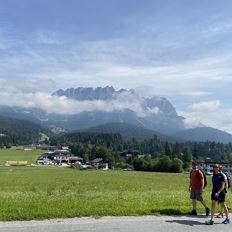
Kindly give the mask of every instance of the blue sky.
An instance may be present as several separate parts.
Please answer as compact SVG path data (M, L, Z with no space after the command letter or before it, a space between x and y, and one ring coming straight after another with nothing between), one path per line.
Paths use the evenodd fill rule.
M59 88L86 86L94 87L112 85L117 89L122 88L135 89L140 93L147 96L156 95L166 97L174 104L180 114L187 117L189 126L196 124L200 121L207 125L232 132L232 109L231 104L232 64L232 1L226 0L128 0L0 0L0 90L4 96L10 96L10 93L20 92L20 97L27 91L49 93Z

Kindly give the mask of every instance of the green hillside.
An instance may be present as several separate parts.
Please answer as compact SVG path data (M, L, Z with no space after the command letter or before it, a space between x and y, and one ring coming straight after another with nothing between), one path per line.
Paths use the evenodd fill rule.
M5 144L17 145L31 143L35 143L39 141L41 136L40 137L41 133L46 133L45 129L38 125L29 121L12 118L3 116L0 116L0 145L7 145Z
M119 134L123 137L121 138L128 140L134 138L140 140L149 139L153 137L154 137L154 135L158 136L161 139L166 141L175 142L176 140L174 137L168 136L160 133L156 131L150 130L130 124L124 123L106 123L108 124L101 125L94 127L88 128L82 131L94 132L99 133L108 133Z

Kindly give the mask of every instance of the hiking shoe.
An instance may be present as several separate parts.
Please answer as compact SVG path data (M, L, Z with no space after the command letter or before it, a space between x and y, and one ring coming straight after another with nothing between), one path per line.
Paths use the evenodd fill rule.
M226 224L230 224L230 220L228 218L226 219L221 223Z
M204 223L207 225L213 225L214 223L214 221L213 220L209 220Z
M208 208L206 208L206 215L208 218L210 211L210 209Z
M194 209L188 214L193 215L197 215L197 211Z
M221 212L215 217L218 218L223 218L223 213Z

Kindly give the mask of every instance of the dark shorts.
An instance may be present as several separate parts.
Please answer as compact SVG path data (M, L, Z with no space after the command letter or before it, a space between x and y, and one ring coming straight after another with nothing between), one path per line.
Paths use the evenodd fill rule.
M202 191L200 190L195 189L191 189L190 198L194 200L203 201L202 195Z
M225 190L224 192L223 190L219 195L218 197L215 197L215 193L217 192L212 192L211 196L211 200L218 201L218 203L222 203L225 202L226 194Z

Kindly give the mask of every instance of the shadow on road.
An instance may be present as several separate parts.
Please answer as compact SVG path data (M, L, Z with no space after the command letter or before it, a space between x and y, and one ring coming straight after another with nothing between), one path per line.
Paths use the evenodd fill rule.
M192 226L199 225L204 225L206 224L198 221L190 220L183 220L179 219L181 220L168 220L165 222L172 223L178 223L179 224Z
M178 217L183 216L191 218L208 218L203 214L199 214L195 216L196 215L184 214L179 210L171 208L168 208L164 209L153 209L149 211L153 214L157 214L157 213L161 215L170 215L174 217Z
M149 212L157 214L155 213L157 213L161 215L170 215L176 219L172 220L168 220L165 222L172 223L176 223L184 225L193 226L200 225L204 225L206 224L197 220L203 218L207 219L207 217L205 215L201 214L196 216L187 214L183 214L180 210L177 210L172 208L168 208L166 209L153 209ZM184 219L181 219L183 215Z
M170 208L166 208L168 209L152 209L150 212L154 214L155 212L155 214L159 213L161 215L180 215L183 213L179 210L174 209Z

